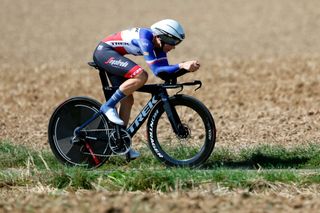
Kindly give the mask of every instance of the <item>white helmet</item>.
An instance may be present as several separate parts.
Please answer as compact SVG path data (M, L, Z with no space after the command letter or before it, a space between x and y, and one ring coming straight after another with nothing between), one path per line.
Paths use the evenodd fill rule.
M185 37L184 31L182 27L177 21L170 19L166 19L155 23L151 26L151 29L154 35L159 37L161 40L163 42L170 45L174 45L172 46L179 44Z

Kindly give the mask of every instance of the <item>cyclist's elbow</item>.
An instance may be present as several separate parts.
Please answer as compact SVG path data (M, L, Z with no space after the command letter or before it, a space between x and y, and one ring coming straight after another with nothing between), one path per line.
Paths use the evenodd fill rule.
M162 73L164 71L160 68L156 68L158 69L154 69L152 70L154 75L158 77L159 73Z

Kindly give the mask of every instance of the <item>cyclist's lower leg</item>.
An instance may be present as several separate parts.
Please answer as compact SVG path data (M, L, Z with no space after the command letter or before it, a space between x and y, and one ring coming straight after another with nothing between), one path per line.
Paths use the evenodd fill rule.
M124 122L124 126L125 128L128 124L130 117L131 111L134 101L133 95L131 94L120 101L120 105L119 112L120 117Z
M143 72L133 78L127 80L121 84L119 88L111 97L106 103L102 105L100 110L104 113L105 113L109 120L114 123L120 125L124 125L125 123L119 116L115 108L115 107L119 101L120 102L125 97L130 95L135 91L141 87L146 83L148 76L147 74L144 70Z
M127 125L129 121L132 106L134 102L133 96L132 93L141 87L145 84L148 78L148 74L144 71L135 78L129 79L122 84L119 89L123 91L126 95L127 93L127 98L123 99L121 102L120 111L120 115L123 120L124 120L124 124ZM139 157L140 153L135 150L131 148L128 153L127 155L127 159L129 160L133 160Z

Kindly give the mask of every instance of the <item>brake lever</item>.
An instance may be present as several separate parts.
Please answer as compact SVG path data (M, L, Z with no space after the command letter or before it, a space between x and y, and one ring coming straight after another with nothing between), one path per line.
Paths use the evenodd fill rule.
M183 91L183 85L180 85L180 90L177 92L175 93L178 94L182 91Z
M193 91L196 91L202 87L202 82L200 81L195 81L199 86Z

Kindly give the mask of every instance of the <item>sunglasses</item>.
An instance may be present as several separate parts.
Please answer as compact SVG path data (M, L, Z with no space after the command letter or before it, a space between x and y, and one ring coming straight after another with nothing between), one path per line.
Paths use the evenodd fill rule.
M174 46L178 45L181 41L180 39L172 37L170 37L166 35L159 35L160 40L164 43L169 45Z

